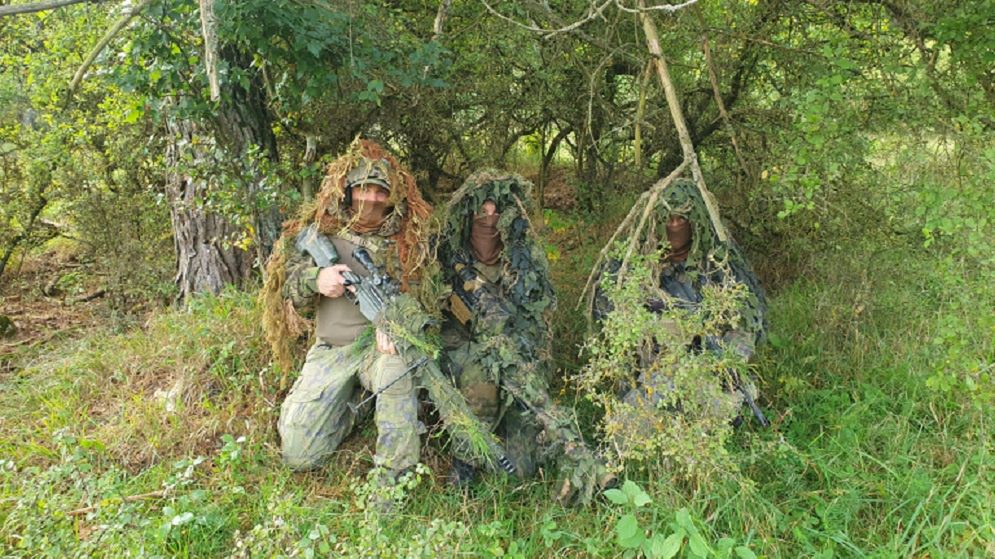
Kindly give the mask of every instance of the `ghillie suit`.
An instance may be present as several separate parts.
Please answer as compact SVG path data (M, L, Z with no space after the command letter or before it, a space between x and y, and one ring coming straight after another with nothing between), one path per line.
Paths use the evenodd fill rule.
M443 336L450 369L477 416L494 426L521 473L531 475L537 463L549 458L557 458L564 481L558 497L564 500L574 497L587 502L595 490L609 479L600 459L589 450L570 416L552 401L549 392L551 338L550 317L555 305L555 294L549 279L549 268L542 244L536 239L527 215L531 207L531 184L518 175L486 169L471 176L453 196L444 213L438 251L443 284L453 290L443 306L448 311ZM473 240L475 220L487 219L480 211L486 200L494 203L497 213L493 218L499 240L493 250L483 255Z
M277 363L286 371L292 367L292 353L299 338L314 327L316 340L307 355L302 372L281 407L279 424L284 462L296 469L319 467L350 431L358 413L349 403L363 394L357 384L376 394L376 420L378 431L376 463L396 472L414 465L419 459L421 426L417 418L417 393L420 370L410 370L410 348L416 337L428 337L425 328L429 320L426 313L400 312L388 304L375 327L385 332L405 332L410 339L396 340L399 356L377 352L373 342L373 324L344 296L331 298L318 293L319 260L315 254L297 246L298 234L313 224L324 242L332 244L338 261L363 278L371 276L357 260L356 249L363 248L375 266L400 281L398 305L413 305L421 310L419 293L431 284L421 281L428 260L424 232L431 209L420 196L412 176L382 147L368 140L356 140L346 153L330 164L316 200L302 209L299 219L288 221L267 266L267 279L262 291L263 323ZM441 415L456 441L489 441L488 429L466 413L466 404L455 390L437 405ZM372 226L357 227L361 215L351 204L354 186L375 185L388 189L386 217ZM461 444L466 459L482 465L489 464L488 457L473 453L484 445ZM430 394L439 395L438 382L430 382Z
M692 180L678 179L639 202L645 203L639 229L633 230L634 220L627 218L615 236L626 240L622 248L600 266L598 286L590 290L588 312L595 321L606 324L613 312L620 311L629 324L639 321L638 309L617 309L604 287L608 285L621 297L627 282L637 294L626 303L640 305L655 318L639 323L653 331L640 332L631 361L639 373L628 377L621 385L623 406L606 416L606 431L615 431L615 447L638 446L653 430L680 429L681 422L671 421L659 410L676 411L695 409L711 425L721 425L736 418L743 403L750 403L762 424L767 421L752 401L756 396L756 387L740 376L733 362L741 366L753 356L756 344L764 340L767 331L765 295L755 274L734 240L721 241L698 189ZM710 366L718 367L719 384L696 385L686 377L692 369ZM628 266L634 263L644 268L645 278L630 277ZM604 353L605 331L588 346ZM729 303L719 304L720 292L724 292ZM680 238L680 246L672 246Z
M315 200L302 205L297 218L284 222L282 235L277 241L266 268L266 280L261 295L264 329L276 362L285 372L293 368L293 355L296 342L314 327L309 317L314 314L316 299L307 284L313 281L314 263L294 246L294 239L301 230L314 222L321 233L332 236L342 234L350 238L357 238L349 229L351 219L345 206L346 178L362 159L385 160L389 163L388 179L392 185L388 202L394 209L377 234L397 249L389 251L386 263L388 271L401 279L405 289L418 280L427 262L426 232L432 208L422 198L412 175L400 165L392 155L374 141L357 139L344 154L328 165L326 174ZM289 298L298 294L298 302ZM307 269L303 275L293 273ZM287 283L292 274L295 281Z
M659 287L674 298L673 304L692 311L701 300L702 287L709 284L722 284L729 274L731 280L746 286L746 292L739 309L740 322L734 332L737 349L746 360L752 356L755 346L767 336L767 305L764 291L755 273L736 242L731 238L726 242L720 241L698 190L693 181L686 179L678 179L661 193L646 228L641 233L637 242L638 253L645 255L668 248L666 231L668 219L673 215L681 216L690 222L692 230L686 260L678 264L668 263L666 256L652 265L654 274L660 279ZM599 320L611 310L611 305L599 290L589 309L594 319ZM620 263L616 260L608 263L606 267L609 274L616 274ZM664 301L650 302L651 306L658 307Z

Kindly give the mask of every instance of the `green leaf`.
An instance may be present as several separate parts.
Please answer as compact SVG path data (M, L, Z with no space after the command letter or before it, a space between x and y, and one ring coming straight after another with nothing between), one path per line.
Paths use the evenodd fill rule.
M638 548L643 542L645 538L639 527L637 519L634 515L628 514L621 517L617 523L615 529L619 545L624 548L629 549Z
M689 531L688 538L689 547L692 552L700 556L705 557L711 552L707 544L701 536L695 531Z
M735 546L735 541L733 538L723 537L716 543L716 556L720 559L731 557L733 547Z
M686 508L682 508L676 512L675 517L678 525L684 528L689 531L693 530L693 525L688 511Z
M641 492L634 497L633 501L636 507L641 507L651 503L652 500L647 493L640 491Z
M671 534L664 539L662 536L658 535L654 537L653 555L654 559L670 559L678 554L682 546L685 534L683 530ZM659 541L659 545L655 544Z
M735 548L736 555L741 559L757 559L757 555L745 546L739 546Z
M626 539L630 538L637 533L639 529L638 522L635 516L631 514L626 514L621 517L616 524L616 528L615 529L617 534L620 539Z
M609 489L604 492L604 496L610 501L615 504L619 505L623 505L627 503L628 499L622 491L618 489Z

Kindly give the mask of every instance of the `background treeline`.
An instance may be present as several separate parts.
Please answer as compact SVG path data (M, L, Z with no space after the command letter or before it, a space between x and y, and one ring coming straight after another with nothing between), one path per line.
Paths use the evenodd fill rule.
M424 457L436 474L423 476L402 516L378 520L362 507L371 436L352 437L327 471L297 476L281 466L274 427L283 394L261 333L255 297L261 266L284 218L320 187L323 166L360 133L388 142L415 172L429 199L439 205L475 168L507 167L533 179L560 305L554 318L559 401L576 408L582 428L593 435L597 412L569 387L584 361L585 320L573 307L598 252L641 191L682 162L682 152L660 84L653 73L636 0L486 2L478 1L135 0L123 2L60 1L61 8L27 13L31 1L0 5L0 548L13 557L115 556L652 557L974 557L995 555L992 407L995 402L995 250L995 0L703 1L669 12L650 7L704 176L727 222L768 287L771 331L754 364L771 430L745 425L719 451L734 467L725 475L691 478L651 463L626 470L624 493L587 508L565 509L550 502L550 478L515 487L488 477L468 495L444 487L446 454L430 441ZM216 69L219 96L212 98L210 68Z
M266 256L282 219L319 185L323 162L361 132L394 144L436 202L474 168L527 162L542 193L554 166L566 167L575 181L577 210L590 212L621 193L641 189L679 164L681 153L637 18L625 4L511 3L492 10L481 2L217 2L214 15L220 99L210 99L200 12L197 2L157 1L128 4L84 3L50 11L1 17L3 74L0 80L1 270L46 240L60 234L80 241L93 268L118 277L110 292L182 297L243 282ZM934 243L982 260L991 192L995 49L990 32L995 4L984 2L703 2L657 20L692 139L699 150L706 175L739 239L753 252L798 264L812 251L878 234ZM79 77L71 79L113 22L133 16Z

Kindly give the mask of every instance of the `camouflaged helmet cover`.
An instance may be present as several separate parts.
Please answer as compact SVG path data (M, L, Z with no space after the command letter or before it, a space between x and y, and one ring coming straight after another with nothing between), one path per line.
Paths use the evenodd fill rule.
M555 294L550 279L549 266L542 244L537 238L531 226L528 214L535 210L531 194L533 185L520 175L486 168L471 175L453 195L444 212L439 253L444 283L450 285L456 273L454 254L469 254L472 219L486 199L494 201L500 214L497 226L503 244L502 273L510 282L507 291L509 301L514 307L513 327L518 335L527 337L536 349L546 345L550 334L549 322L556 303Z
M757 342L764 337L767 329L766 314L767 306L764 292L754 272L737 244L730 238L728 242L721 242L712 222L700 191L692 180L682 178L676 180L662 192L654 209L653 219L641 237L643 253L648 254L663 247L667 243L666 224L671 215L680 215L689 220L692 227L692 245L685 264L686 269L691 275L706 276L727 265L737 280L748 287L746 298L741 309L742 325L743 329L755 335Z

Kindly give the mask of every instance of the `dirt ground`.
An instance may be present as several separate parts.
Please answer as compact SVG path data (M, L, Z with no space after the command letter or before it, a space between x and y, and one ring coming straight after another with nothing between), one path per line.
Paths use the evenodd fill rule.
M36 347L54 338L72 336L88 331L101 322L102 291L81 273L81 264L73 258L46 258L30 259L8 270L0 280L0 317L5 317L10 321L0 320L9 326L0 338L0 374L12 372L14 368L14 358L17 354Z

